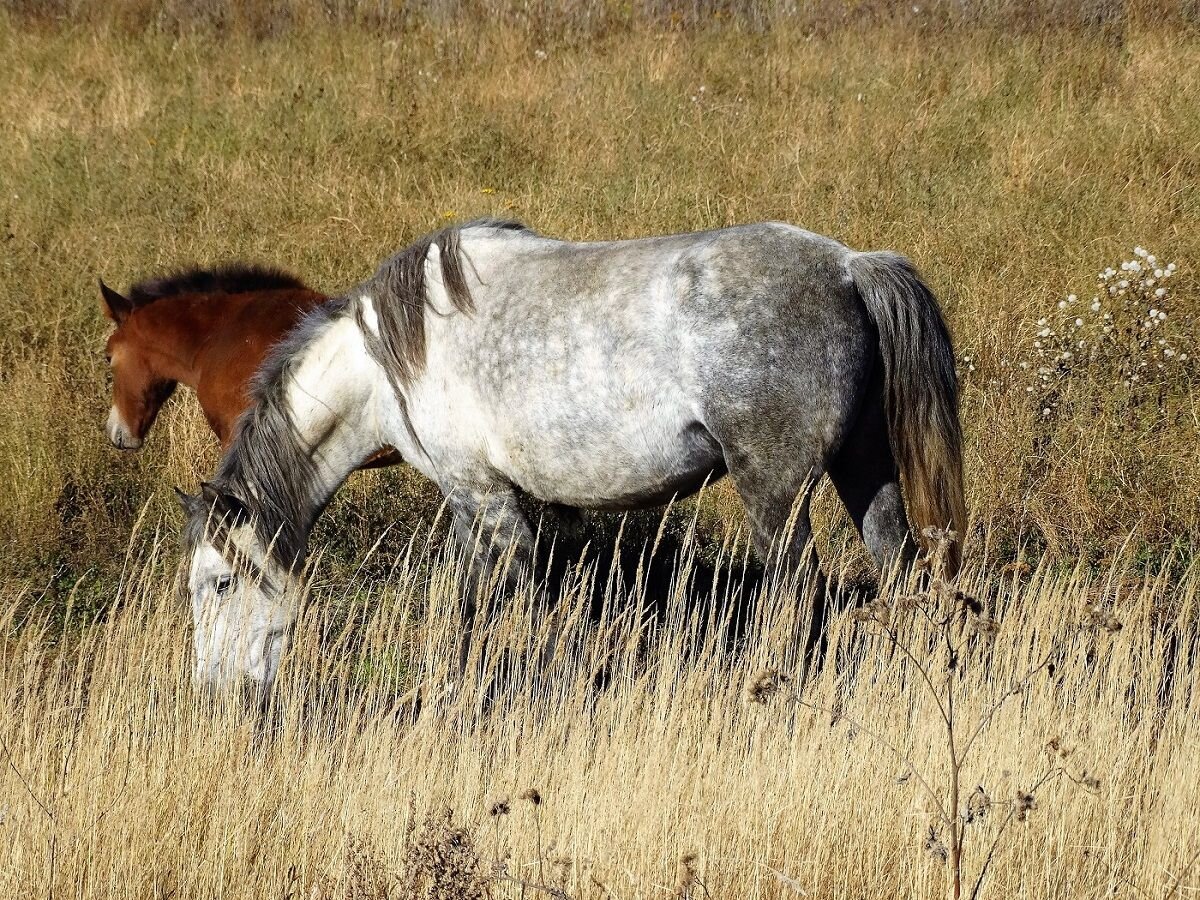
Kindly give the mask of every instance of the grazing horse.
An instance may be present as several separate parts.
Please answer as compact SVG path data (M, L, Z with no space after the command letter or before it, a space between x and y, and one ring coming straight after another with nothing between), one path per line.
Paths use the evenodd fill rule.
M209 424L224 448L232 438L234 422L250 403L248 383L272 346L314 308L329 299L289 274L262 268L238 265L210 270L193 270L136 283L125 296L100 282L104 313L117 325L107 340L106 353L112 377L113 401L105 430L114 447L123 450L140 449L162 406L180 382L194 390Z
M909 525L962 528L965 516L954 353L936 300L911 263L892 253L863 253L787 224L765 223L685 235L599 243L571 243L543 237L515 223L482 221L429 234L383 263L372 278L315 311L273 352L255 382L255 404L242 419L214 477L196 497L180 494L189 517L183 540L195 624L196 680L216 688L243 677L269 688L293 628L309 529L367 449L385 443L441 487L457 538L472 551L475 576L519 572L530 556L535 534L517 499L523 494L576 508L627 510L662 504L728 472L746 508L757 553L790 566L809 565L809 496L814 479L827 472L877 563L885 569L915 552Z

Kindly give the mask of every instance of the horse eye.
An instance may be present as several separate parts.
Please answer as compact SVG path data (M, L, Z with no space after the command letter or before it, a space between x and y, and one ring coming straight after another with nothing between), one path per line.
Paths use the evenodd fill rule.
M216 582L215 589L218 596L222 596L226 595L233 585L234 581L232 575L221 575Z

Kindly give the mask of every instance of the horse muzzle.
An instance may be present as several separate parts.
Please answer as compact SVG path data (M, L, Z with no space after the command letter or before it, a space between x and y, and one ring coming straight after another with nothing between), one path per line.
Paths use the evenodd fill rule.
M105 429L109 440L115 448L124 451L131 451L140 449L143 444L143 439L134 435L128 428L123 421L115 406L110 409Z

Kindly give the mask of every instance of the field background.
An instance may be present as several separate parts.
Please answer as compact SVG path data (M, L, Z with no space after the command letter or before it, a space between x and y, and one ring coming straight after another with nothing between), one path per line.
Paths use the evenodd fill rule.
M1015 586L988 579L1019 557L1036 566L1012 607L1022 623L985 686L1000 686L1045 644L1063 640L1083 602L1101 596L1127 607L1113 662L1098 672L1091 654L1012 723L989 757L999 772L1036 758L1058 716L1085 702L1089 739L1125 761L1101 800L1061 800L1054 825L997 863L1003 896L1098 896L1128 876L1158 897L1185 867L1195 826L1195 757L1189 654L1174 671L1181 688L1161 707L1162 640L1185 650L1195 644L1193 556L1200 530L1200 405L1194 364L1180 364L1148 403L1115 386L1105 370L1072 372L1052 417L1016 371L1032 354L1038 325L1069 293L1091 298L1098 273L1142 247L1178 265L1170 299L1174 340L1194 353L1200 309L1200 33L1192 4L1057 3L732 5L724 3L461 5L5 2L0 10L0 573L8 634L1 672L10 710L0 723L11 765L0 829L11 884L86 896L170 894L166 866L180 895L297 896L368 888L337 879L355 866L392 865L408 839L402 823L444 803L477 816L501 767L510 790L547 771L572 803L546 811L547 840L574 841L574 858L604 859L613 896L669 896L679 853L712 849L713 896L789 896L792 889L761 866L792 873L815 896L920 896L941 890L936 870L919 852L925 814L908 809L868 746L831 750L822 728L791 730L756 745L760 724L711 712L738 707L742 672L707 650L694 666L667 667L574 732L540 734L530 757L518 751L527 723L462 725L449 768L430 775L413 760L388 773L397 753L432 759L449 738L435 727L404 741L379 725L284 747L305 760L294 785L288 754L246 760L246 725L171 716L174 692L186 693L185 630L169 589L178 517L170 487L193 488L214 466L217 451L194 402L180 391L137 456L111 450L101 430L109 403L96 277L118 287L167 268L240 259L284 266L331 294L356 283L397 247L449 221L497 214L563 238L604 240L781 218L863 249L895 248L916 260L942 301L961 356L971 528L966 551L985 595L1011 599ZM362 576L330 602L347 620L368 596L395 622L396 599L426 594L440 544L436 495L418 477L399 469L354 475L315 537L330 585ZM698 544L711 558L742 523L737 499L721 484L671 517L676 534L698 515ZM156 845L149 830L97 845L94 800L32 803L72 784L111 792L124 822L175 822ZM835 565L857 572L864 562L828 490L818 504L820 541ZM195 815L218 828L206 869L179 863ZM927 708L916 702L892 723L919 745L936 732ZM432 553L409 571L387 574L414 534ZM359 653L361 634L341 665L411 671ZM323 792L340 777L354 789L314 805L296 783ZM630 773L647 766L682 772L667 788ZM104 755L136 719L121 772ZM262 800L254 829L235 807L247 791ZM612 767L597 769L588 736L613 748ZM80 742L92 755L39 755L38 748ZM601 896L580 870L570 870L571 893ZM129 770L158 787L128 791ZM205 814L188 793L211 785ZM612 519L592 523L594 537L614 532ZM527 696L529 717L548 708ZM886 708L855 694L867 712Z

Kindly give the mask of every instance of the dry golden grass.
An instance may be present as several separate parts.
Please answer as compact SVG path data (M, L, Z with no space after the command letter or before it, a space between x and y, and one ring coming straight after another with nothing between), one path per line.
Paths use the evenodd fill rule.
M134 897L533 897L543 883L572 898L681 896L869 898L945 896L947 867L924 850L934 809L903 763L853 723L861 723L906 755L944 798L946 776L944 727L914 668L847 620L840 623L833 643L838 660L802 691L806 702L839 710L840 719L796 705L780 694L763 704L750 702L743 686L763 665L775 664L791 616L771 587L739 654L727 653L706 599L678 591L655 621L628 613L591 624L580 614L578 581L570 581L557 629L531 616L523 597L510 604L478 646L484 671L507 665L506 689L487 707L472 683L445 688L455 645L454 568L443 559L429 574L414 558L401 562L387 583L354 597L363 623L354 640L321 626L329 598L318 588L285 671L270 728L238 708L214 708L190 687L189 618L152 560L131 560L119 607L68 650L45 628L29 628L6 642L0 664L1 811L0 890L11 896ZM1200 872L1185 871L1197 845L1200 720L1195 682L1197 578L1056 575L1040 567L1028 574L988 578L973 569L961 584L987 601L1001 624L993 646L960 673L957 713L968 727L1053 647L1059 652L1053 674L1041 673L989 723L963 771L964 796L981 784L993 801L989 817L968 827L966 874L977 872L992 833L1013 802L1064 751L1073 776L1099 779L1094 791L1060 777L1035 791L1036 806L1002 840L981 897L1087 898L1140 889L1162 898L1179 877L1181 897L1200 887ZM436 689L415 726L395 714L399 697L409 685L426 679ZM1124 624L1119 632L1080 628L1086 603L1099 601ZM553 633L560 652L541 680L521 665ZM915 650L940 680L936 654ZM608 590L614 610L625 608L620 590Z

